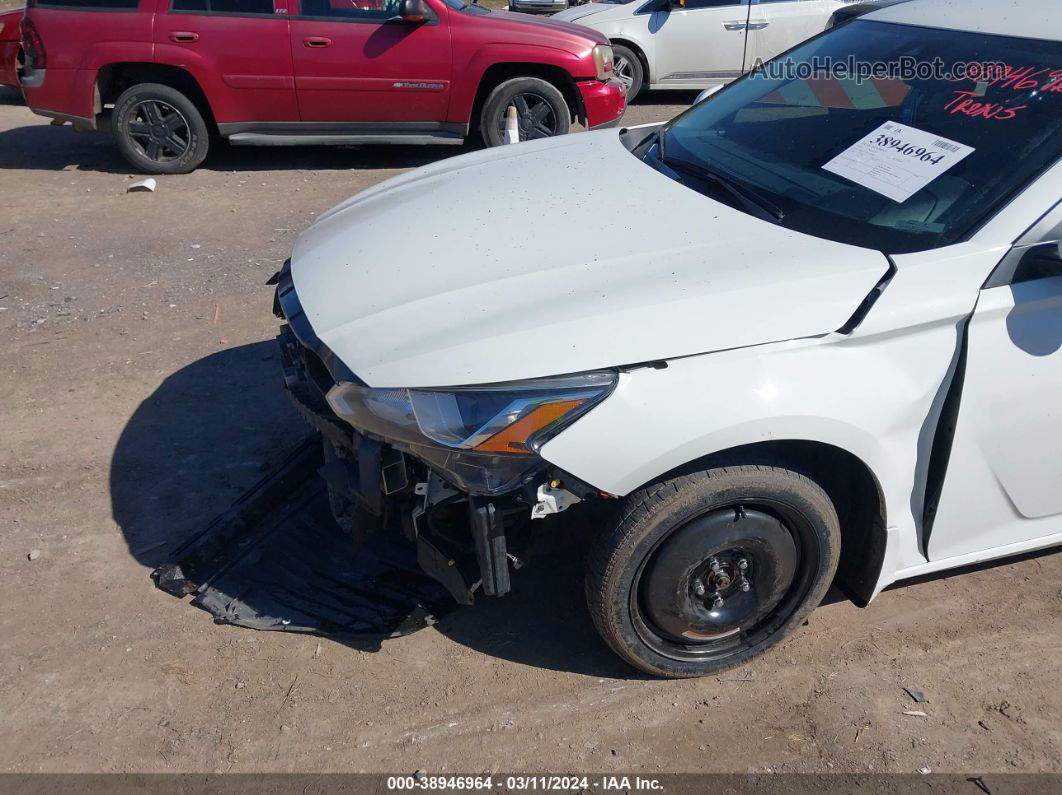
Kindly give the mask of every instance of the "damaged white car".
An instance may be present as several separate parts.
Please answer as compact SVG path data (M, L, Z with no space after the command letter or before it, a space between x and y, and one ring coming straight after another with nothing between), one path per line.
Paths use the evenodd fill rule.
M461 602L508 591L517 545L581 515L597 527L585 574L590 612L606 642L631 665L660 676L700 676L746 661L782 640L803 622L834 581L863 604L897 580L1062 543L1062 43L1062 7L1052 0L1027 0L1020 14L994 0L913 0L869 15L808 42L775 63L792 67L822 59L891 63L911 54L948 72L905 76L787 75L785 67L744 78L665 125L583 134L468 154L401 175L359 194L322 216L300 237L277 288L288 385L305 415L324 433L328 459L349 474L329 480L336 517L354 531L406 533L423 567ZM638 213L610 213L616 195L638 196Z

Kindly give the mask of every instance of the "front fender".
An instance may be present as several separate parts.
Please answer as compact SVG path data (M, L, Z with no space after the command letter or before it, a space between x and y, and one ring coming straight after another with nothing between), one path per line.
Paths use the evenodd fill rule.
M700 458L750 444L784 441L814 441L844 450L864 462L880 485L890 521L913 531L920 498L918 489L931 447L936 405L956 348L956 329L951 323L939 323L901 336L847 337L839 334L720 352L670 361L665 369L644 368L624 373L612 397L542 447L543 458L611 495L625 495L671 471Z
M451 106L451 121L466 122L470 120L476 96L487 70L495 66L524 63L539 66L553 67L564 71L573 82L579 78L591 78L595 76L589 46L583 55L549 46L521 43L511 44L497 43L478 48L464 64L454 63L455 78ZM456 79L456 75L463 75L462 79Z

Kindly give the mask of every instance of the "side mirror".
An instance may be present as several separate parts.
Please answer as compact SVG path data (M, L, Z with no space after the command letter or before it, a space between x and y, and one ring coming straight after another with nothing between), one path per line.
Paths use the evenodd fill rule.
M1029 248L1016 266L1009 284L1014 285L1042 279L1062 277L1062 241L1039 244Z
M400 0L398 14L403 21L413 23L422 23L428 20L429 12L427 4L424 0Z

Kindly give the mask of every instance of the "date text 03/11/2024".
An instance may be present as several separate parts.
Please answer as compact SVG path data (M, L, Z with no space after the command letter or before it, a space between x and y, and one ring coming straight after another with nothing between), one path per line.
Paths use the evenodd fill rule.
M391 776L387 778L386 787L388 791L445 790L459 790L478 791L498 789L512 791L555 791L570 792L599 790L604 791L658 791L663 789L662 781L652 777L614 775L597 777L552 775L512 775L501 777L490 776L431 775L420 773L410 776Z

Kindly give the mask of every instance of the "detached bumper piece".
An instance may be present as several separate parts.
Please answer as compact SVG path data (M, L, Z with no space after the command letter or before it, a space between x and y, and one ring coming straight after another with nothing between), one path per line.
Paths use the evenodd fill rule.
M159 588L177 596L193 595L192 604L211 612L216 623L237 625L255 629L304 632L377 640L411 633L432 624L456 605L444 587L421 571L415 549L395 533L373 532L365 545L356 550L350 535L342 530L332 517L325 480L319 474L324 464L321 440L316 434L308 438L281 466L251 489L230 508L173 553L173 562L159 567L152 575Z

